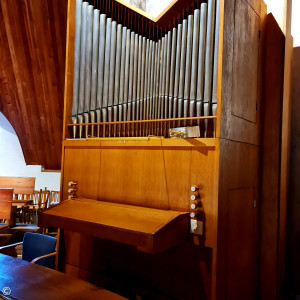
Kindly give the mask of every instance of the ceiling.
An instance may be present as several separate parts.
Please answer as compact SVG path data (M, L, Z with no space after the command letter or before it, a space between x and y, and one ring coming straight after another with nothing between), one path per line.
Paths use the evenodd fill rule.
M42 165L46 169L60 169L61 156L64 83L67 15L67 0L49 0L45 1L35 0L0 0L0 110L10 122L16 131L22 147L26 163Z

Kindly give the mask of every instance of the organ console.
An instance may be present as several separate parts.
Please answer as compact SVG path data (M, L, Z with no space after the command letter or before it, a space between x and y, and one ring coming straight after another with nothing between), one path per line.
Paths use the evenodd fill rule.
M62 171L62 206L43 212L41 226L57 226L64 229L60 242L62 268L69 274L88 280L131 298L138 296L147 299L256 299L258 286L257 271L258 214L252 203L258 199L261 113L261 85L263 34L266 6L261 0L236 0L174 1L162 16L155 19L119 0L99 1L69 0L68 19ZM67 200L70 181L76 182L76 199ZM194 126L200 131L197 139L177 133L182 129L187 134ZM150 208L156 210L147 215ZM147 253L138 251L147 248Z

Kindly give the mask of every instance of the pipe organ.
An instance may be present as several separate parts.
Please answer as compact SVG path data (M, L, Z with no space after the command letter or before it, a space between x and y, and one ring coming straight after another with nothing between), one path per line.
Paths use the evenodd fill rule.
M219 14L219 1L214 0L197 4L199 8L194 9L188 16L164 32L159 27L157 33L149 38L117 22L113 17L109 17L92 4L78 0L76 6L73 95L73 101L71 118L74 125L72 134L72 138L159 136L169 137L169 129L182 126L200 126L198 137L210 137L215 136L215 122L209 123L207 116L216 116L217 102L218 44Z
M69 0L65 84L65 101L61 190L62 204L43 213L41 220L41 226L57 226L64 231L60 239L62 270L69 274L92 282L132 299L138 296L143 299L256 299L258 289L257 268L259 185L260 138L262 95L261 83L263 64L264 23L267 6L260 0L240 0L174 1L162 15L155 19L127 5L122 0L96 1ZM69 182L76 183L76 199L68 194Z

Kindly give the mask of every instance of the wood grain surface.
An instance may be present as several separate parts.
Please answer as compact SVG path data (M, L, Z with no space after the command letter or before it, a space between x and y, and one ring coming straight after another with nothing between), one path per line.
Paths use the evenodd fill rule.
M10 177L0 176L0 188L13 188L14 190L13 194L16 194L33 195L34 191L35 182L35 178L33 177Z
M13 189L9 188L0 188L0 219L3 219L8 220L11 218L12 200L13 193Z
M284 53L285 37L273 16L270 13L267 18L266 35L266 44L265 55L269 60L265 60L264 83L264 102L262 151L261 174L262 187L261 192L261 247L260 245L261 264L260 269L261 277L260 281L261 285L261 298L276 299L278 295L278 290L274 288L277 284L278 277L278 252L279 240L277 228L279 227L280 207L280 189L281 155L281 131L283 87Z
M67 200L58 205L43 212L41 217L40 226L45 227L56 227L86 234L131 245L138 247L141 251L153 253L154 252L161 252L176 245L187 241L189 226L189 220L188 213L184 213L170 210L163 210L113 203L87 199L75 199L73 200Z
M97 287L91 284L45 267L30 263L26 261L14 258L6 255L0 254L0 279L1 289L5 287L9 287L11 291L10 296L16 299L32 300L45 299L62 300L73 299L85 299L120 300L125 298L111 292L102 288Z
M62 189L63 201L68 197L68 181L77 181L77 196L80 197L160 209L168 209L185 212L189 211L191 192L189 188L193 185L197 185L199 189L202 213L202 220L205 226L205 246L213 247L215 239L215 216L217 215L216 180L215 176L217 155L215 150L217 139L155 139L136 139L126 140L120 139L64 141L64 156Z
M252 144L259 145L260 141L260 120L262 101L262 92L260 86L262 67L262 46L263 34L259 40L259 32L261 29L261 24L265 21L266 14L262 14L258 15L246 0L238 0L236 1L225 1L224 6L224 35L223 44L222 85L221 113L220 130L220 137L228 139ZM250 89L255 89L256 91Z
M62 131L63 103L66 33L67 11L67 0L49 0L45 1L33 0L0 0L0 110L12 124L19 138L24 155L27 164L40 164L49 169L60 169Z

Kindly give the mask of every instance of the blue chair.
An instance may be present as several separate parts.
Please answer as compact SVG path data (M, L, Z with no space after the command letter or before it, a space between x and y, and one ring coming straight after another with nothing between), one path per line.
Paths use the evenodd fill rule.
M54 269L55 265L56 245L56 238L50 236L37 233L26 232L23 238L23 242L13 244L1 247L0 248L0 252L9 248L14 247L18 245L23 244L22 253L22 259L43 266Z

